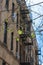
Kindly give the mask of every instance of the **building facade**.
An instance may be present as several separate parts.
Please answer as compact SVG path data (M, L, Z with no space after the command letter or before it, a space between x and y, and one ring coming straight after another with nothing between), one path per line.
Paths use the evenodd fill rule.
M26 5L26 4L25 0L20 0L22 1L18 0L1 0L0 3L0 65L18 65L24 63L29 63L31 65L31 61L35 58L32 58L32 55L35 55L33 53L34 49L33 51L34 45L32 48L32 40L30 36L31 36L31 20L28 14L29 14L29 11Z
M17 32L17 31L19 28L18 20L20 23L20 17L19 19L20 15L19 12L20 14L19 10L19 6L17 4L16 0L15 1L11 0L1 0L0 5L0 18L1 16L0 21L0 65L16 65L14 64L19 65L19 57L17 59L17 53L18 49L16 44L18 44L18 46L20 45L18 43L20 42L17 42L16 38L20 37L19 36ZM19 56L19 52L18 55Z
M35 34L35 32L32 25L31 24L31 28L32 40L33 44L32 48L33 52L32 50L33 54L32 55L33 59L33 63L34 65L38 65L39 64L38 57L38 53L37 55L38 50L38 46ZM36 51L37 51L37 52L36 53Z

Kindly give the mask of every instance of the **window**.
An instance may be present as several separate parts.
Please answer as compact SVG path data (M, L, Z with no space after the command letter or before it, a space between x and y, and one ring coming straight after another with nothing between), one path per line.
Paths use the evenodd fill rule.
M16 52L18 52L18 41L16 41Z
M11 33L11 50L13 50L13 37L14 33L12 31Z
M12 21L14 21L14 6L15 6L13 2L12 4Z
M12 3L12 16L14 16L14 3Z
M3 59L2 65L6 65L6 63Z
M5 6L8 12L9 6L9 0L6 0L6 2Z
M17 26L16 26L18 30L18 12L17 14Z
M20 44L20 50L19 48L20 52L20 63L21 61L21 56L22 58L21 50L22 48Z
M18 56L18 41L16 41L16 59Z
M27 23L25 27L25 32L28 33L29 33L30 29L29 25Z
M4 43L7 44L7 27L8 23L6 21L4 25L5 26L4 29Z
M30 27L29 29L29 25L27 25L27 31L29 31Z

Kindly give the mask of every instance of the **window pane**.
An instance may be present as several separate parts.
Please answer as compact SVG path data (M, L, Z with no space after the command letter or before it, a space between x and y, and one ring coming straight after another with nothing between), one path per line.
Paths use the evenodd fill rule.
M11 50L13 50L13 35L14 33L12 31L11 36Z
M7 42L7 24L9 23L5 22L4 27L4 41L5 45Z

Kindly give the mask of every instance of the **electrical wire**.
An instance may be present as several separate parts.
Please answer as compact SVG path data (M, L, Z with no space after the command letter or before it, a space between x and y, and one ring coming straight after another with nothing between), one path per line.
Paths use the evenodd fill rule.
M41 7L43 7L40 3L39 5Z
M35 20L41 17L43 17L43 15L41 15L37 17L31 20Z
M41 2L31 5L30 5L26 7L31 7L37 5L42 4L43 2Z
M31 9L30 11L34 12L35 14L42 15L38 13L39 12L34 11Z

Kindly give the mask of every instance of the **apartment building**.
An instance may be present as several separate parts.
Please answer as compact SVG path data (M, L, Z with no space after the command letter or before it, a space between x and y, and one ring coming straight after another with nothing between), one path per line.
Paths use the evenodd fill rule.
M29 14L29 11L26 5L26 4L25 0L20 0L22 1L18 0L1 0L0 3L0 65L17 65L22 64L20 65L27 64L31 65L31 63L32 59L31 61L32 57L30 56L34 55L32 51L34 51L33 48L34 47L32 43L32 40L30 36L31 36L31 22L32 22L28 14Z
M21 32L20 34L21 30L20 32L21 29L21 25L22 27L21 23L21 19L23 23L25 20L20 16L22 16L20 12L22 11L20 11L21 9L21 5L18 4L16 0L1 0L0 3L0 65L18 65L21 63L19 62L24 62L25 60L25 54L26 56L25 51L25 46L24 46L20 37ZM27 17L27 13L25 16ZM25 6L27 5L25 4L24 4ZM24 27L22 28L24 29ZM24 32L24 30L22 31ZM25 2L25 1L24 0L24 2ZM23 2L22 1L22 3L23 3ZM24 26L24 23L23 24Z
M38 46L35 34L35 32L32 25L31 24L31 29L32 41L33 44L32 49L33 54L32 55L33 61L33 65L38 65L39 64L38 57Z
M19 38L18 32L17 32L20 26L19 27L18 20L20 23L20 15L19 6L17 4L16 0L1 0L0 5L0 65L19 65L19 52L18 53L18 57L17 55L17 51L20 51L18 50L19 48L18 49L19 43L19 41L17 41L17 38Z

